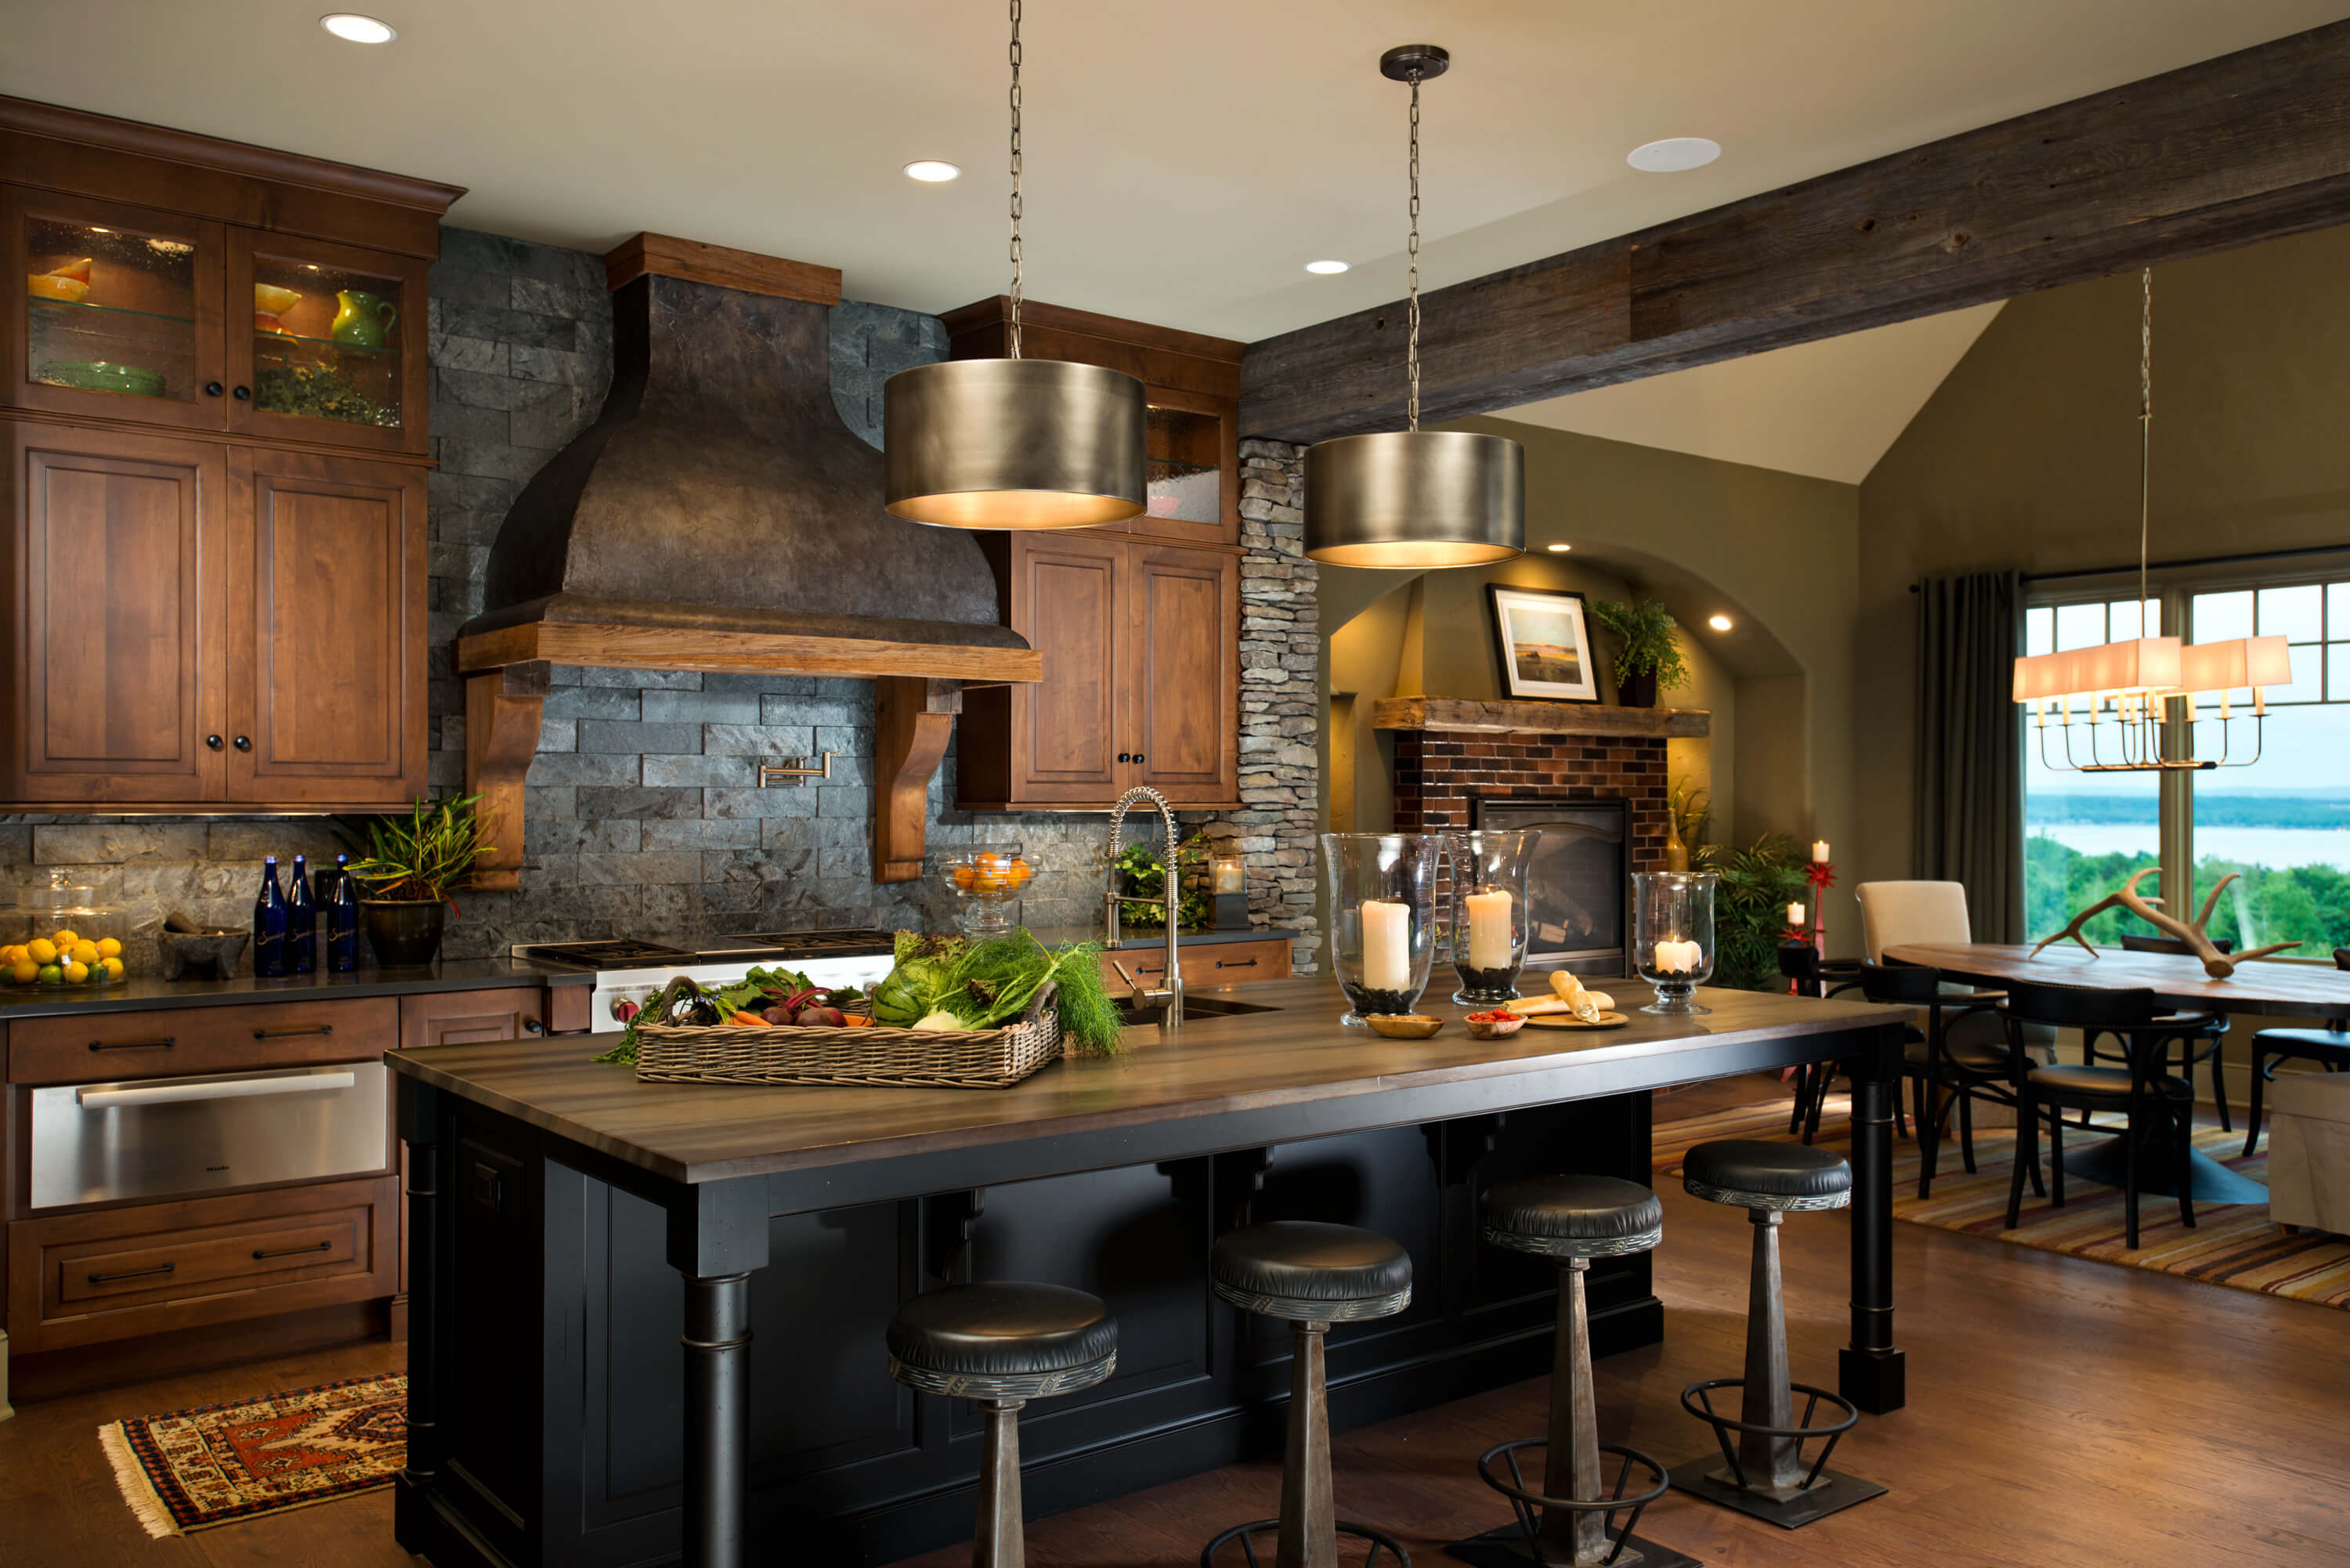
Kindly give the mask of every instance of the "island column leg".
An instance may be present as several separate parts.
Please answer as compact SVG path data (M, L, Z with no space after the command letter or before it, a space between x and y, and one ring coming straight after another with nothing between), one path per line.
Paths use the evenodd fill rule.
M1893 1343L1892 1240L1892 1107L1899 1083L1901 1047L1898 1029L1873 1030L1866 1048L1849 1058L1848 1068L1854 1087L1852 1117L1855 1189L1851 1222L1851 1344L1839 1354L1839 1390L1863 1411L1881 1415L1902 1407L1906 1402L1905 1355Z
M683 1545L685 1568L743 1568L747 1536L748 1416L751 1274L768 1262L768 1204L763 1178L683 1187L668 1210L668 1258L683 1276L685 1365Z
M406 1451L394 1494L394 1541L412 1552L422 1552L435 1540L425 1518L443 1446L437 1426L437 1352L447 1291L438 1278L440 1215L438 1175L444 1106L439 1091L409 1076L396 1076L398 1135L408 1149L405 1220L410 1316L407 1352Z

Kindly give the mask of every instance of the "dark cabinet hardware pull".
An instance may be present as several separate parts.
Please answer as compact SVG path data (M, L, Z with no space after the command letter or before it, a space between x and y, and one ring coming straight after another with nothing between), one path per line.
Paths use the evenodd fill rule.
M232 742L240 753L250 752L252 743L248 737L242 735L237 735Z
M250 389L247 386L239 385L234 389L234 397L239 400L246 400L250 399L252 394Z
M222 383L216 380L205 383L203 389L207 396L216 398L222 396L224 389Z
M313 1245L273 1251L256 1249L252 1251L252 1259L261 1261L331 1251L331 1241L322 1241Z
M1219 970L1228 968L1256 967L1259 960L1253 958L1246 961L1216 961L1213 967Z
M522 1024L523 1033L531 1035L539 1035L544 1033L544 1025L541 1021L535 1019L525 1019Z
M94 1041L88 1042L88 1049L92 1052L120 1049L172 1048L175 1046L175 1037L162 1037L109 1042Z
M277 1029L256 1028L253 1030L253 1036L256 1041L318 1035L331 1036L335 1031L329 1023L306 1026Z
M222 750L224 745L223 736L215 733L207 736L205 742L208 748L215 752Z
M1117 754L1117 763L1125 763L1131 760L1129 753L1121 752Z
M1144 753L1138 752L1132 754L1131 761L1138 764L1142 763L1145 760Z
M176 1263L167 1262L157 1267L144 1270L110 1274L88 1273L87 1279L89 1283L97 1284L170 1274L175 1272Z

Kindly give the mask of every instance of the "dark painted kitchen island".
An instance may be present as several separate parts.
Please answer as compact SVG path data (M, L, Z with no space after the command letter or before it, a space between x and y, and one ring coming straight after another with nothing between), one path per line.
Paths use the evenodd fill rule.
M1043 1515L1278 1447L1287 1342L1213 1301L1207 1279L1211 1240L1241 1216L1336 1220L1394 1235L1413 1252L1419 1293L1406 1314L1333 1332L1329 1353L1334 1419L1357 1425L1544 1372L1555 1314L1547 1266L1481 1245L1474 1216L1484 1188L1517 1175L1572 1169L1648 1179L1649 1090L1807 1062L1843 1059L1855 1081L1852 1344L1841 1353L1840 1384L1866 1410L1898 1407L1903 1376L1891 1323L1889 1127L1905 1012L1863 1004L1705 990L1705 1017L1632 1016L1623 1030L1473 1041L1457 1022L1432 1041L1395 1042L1338 1025L1338 994L1326 979L1195 994L1268 1010L1129 1030L1127 1055L1060 1063L1010 1091L704 1086L639 1083L576 1037L400 1053L400 1129L411 1153L410 1456L394 1503L400 1543L440 1564L601 1564L882 1562L968 1537L981 1428L961 1402L909 1393L888 1377L880 1336L899 1302L948 1278L1014 1278L1066 1283L1102 1294L1120 1320L1121 1359L1110 1381L1032 1414L1024 1435L1030 1511ZM1663 1324L1643 1254L1592 1272L1593 1340L1603 1353L1658 1341Z

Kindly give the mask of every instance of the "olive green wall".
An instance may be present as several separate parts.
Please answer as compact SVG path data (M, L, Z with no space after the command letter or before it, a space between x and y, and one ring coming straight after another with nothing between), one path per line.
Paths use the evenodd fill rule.
M2137 555L2139 279L2136 273L2013 300L1988 327L1859 488L1859 607L1850 661L1858 674L1852 749L1859 768L1857 853L1844 882L1910 875L1915 654L1914 582L1922 576L2011 567L2029 573L2065 573L2134 563ZM2350 543L2350 228L2338 228L2162 267L2156 275L2151 553L2156 561Z

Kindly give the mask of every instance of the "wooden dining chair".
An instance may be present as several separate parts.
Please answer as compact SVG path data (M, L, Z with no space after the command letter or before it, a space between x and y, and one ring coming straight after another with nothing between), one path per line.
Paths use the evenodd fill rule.
M1780 973L1794 983L1796 994L1825 999L1856 988L1861 963L1854 960L1823 960L1818 949L1810 942L1789 939L1780 941L1777 956ZM1816 1135L1826 1096L1838 1068L1835 1062L1805 1063L1796 1066L1789 1133L1809 1145ZM1909 1135L1907 1118L1897 1101L1898 1131L1904 1138Z
M2065 1205L2063 1147L2065 1109L2124 1116L2122 1128L2092 1123L2071 1129L2118 1134L2123 1141L2126 1245L2134 1251L2139 1244L2138 1151L2145 1132L2167 1123L2176 1133L2174 1179L2183 1224L2196 1224L2191 1191L2192 1084L2162 1071L2168 1059L2165 1043L2183 1026L2178 1016L2159 1013L2151 989L2116 990L2011 982L1999 1011L2007 1026L2012 1054L2010 1088L2016 1101L2018 1133L2005 1229L2020 1224L2022 1196L2028 1168L2036 1176L2043 1116L2050 1144L2047 1191L2054 1207ZM2132 1054L2127 1067L2079 1064L2031 1064L2024 1028L2031 1024L2109 1033L2125 1041Z
M2288 1028L2256 1032L2251 1040L2251 1085L2245 1157L2251 1156L2259 1140L2262 1118L2265 1085L2273 1081L2274 1067L2280 1061L2296 1059L2315 1063L2325 1072L2350 1071L2350 1018L2328 1018L2323 1029ZM2334 962L2338 971L2350 971L2350 947L2334 950Z
M2229 1030L2229 1016L2224 1011L2182 1014L2189 1027L2172 1039L2178 1050L2178 1074L2192 1083L2195 1065L2209 1061L2214 1098L2223 1130L2233 1131L2220 1046ZM2196 956L2183 940L2172 938L2125 932L2120 940L2126 951L2189 956ZM2100 1034L2084 1034L2083 1063L2126 1064L2126 1048L2106 1048L2099 1045ZM2234 945L2230 939L2213 939L2213 945L2222 955L2232 952Z
M1955 1113L1965 1170L1977 1171L1972 1133L1972 1105L1978 1097L2013 1107L2010 1048L2004 1031L1991 1039L1966 1030L1953 1033L1952 1026L1971 1016L1993 1017L2000 992L1954 995L1945 991L1938 971L1918 966L1864 964L1857 982L1869 1002L1920 1010L1926 1026L1911 1027L1905 1041L1903 1076L1910 1090L1921 1155L1918 1197L1929 1199L1937 1169L1939 1147ZM2032 1174L2036 1192L2042 1189L2036 1167ZM2037 1064L2039 1046L2029 1045Z

